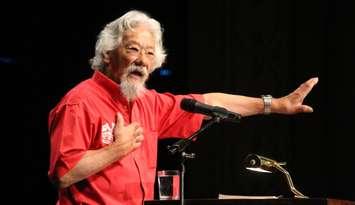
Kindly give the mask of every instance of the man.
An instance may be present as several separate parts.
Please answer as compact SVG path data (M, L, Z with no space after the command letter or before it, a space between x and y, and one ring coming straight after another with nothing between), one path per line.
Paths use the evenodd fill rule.
M317 82L318 78L313 78L304 83L298 88L287 96L270 100L272 97L257 98L219 93L194 94L186 95L160 94L153 90L146 89L144 85L150 73L163 63L166 55L162 43L162 34L160 24L155 20L140 11L131 11L107 25L100 34L97 41L95 56L92 60L92 67L95 71L91 79L82 82L71 90L49 114L49 132L51 139L51 150L49 176L59 187L59 197L58 204L142 204L143 200L153 199L153 194L156 168L157 140L169 136L187 137L200 128L204 115L186 112L180 109L180 103L183 98L192 98L210 105L224 107L229 110L245 116L267 113L293 114L303 112L312 112L312 108L302 104L303 100Z

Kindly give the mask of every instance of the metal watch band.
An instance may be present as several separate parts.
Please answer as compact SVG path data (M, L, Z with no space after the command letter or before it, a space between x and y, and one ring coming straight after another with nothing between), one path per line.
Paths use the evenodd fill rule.
M272 96L270 95L263 95L260 97L262 97L264 105L264 114L270 114L271 112L271 106Z

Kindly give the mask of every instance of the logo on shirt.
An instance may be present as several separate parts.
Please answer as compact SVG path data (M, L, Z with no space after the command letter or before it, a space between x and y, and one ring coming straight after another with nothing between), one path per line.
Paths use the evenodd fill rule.
M111 125L111 127L109 123L106 123L102 125L102 143L105 144L111 144L113 141L113 130L115 125L112 121Z

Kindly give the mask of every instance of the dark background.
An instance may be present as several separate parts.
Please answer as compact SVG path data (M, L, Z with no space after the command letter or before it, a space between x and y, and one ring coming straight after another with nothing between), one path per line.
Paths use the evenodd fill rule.
M298 190L311 197L324 197L355 200L354 122L355 89L353 85L353 70L355 66L355 1L325 0L302 1L296 0L230 0L196 1L181 0L177 1L103 1L76 5L72 2L61 2L31 3L2 7L1 20L2 25L0 55L0 65L4 73L4 80L15 79L9 86L20 84L20 89L10 92L20 96L23 123L23 153L24 159L23 186L25 198L38 204L54 204L56 199L55 188L48 182L47 173L49 158L49 140L47 132L47 116L49 111L71 87L92 74L88 61L93 56L96 37L105 24L120 16L130 9L139 9L147 12L162 23L166 47L169 55L164 68L171 72L170 76L159 75L159 70L153 74L148 86L162 92L184 93L225 92L258 97L262 94L272 94L275 98L287 94L310 77L318 76L320 81L304 101L315 108L312 114L257 116L245 118L238 124L224 123L216 125L204 133L187 149L197 155L196 159L186 163L187 170L185 185L186 198L215 198L220 193L246 195L291 195L280 174L257 174L246 171L242 165L243 160L248 153L256 153L287 163L286 168L290 173ZM159 168L176 168L178 164L175 158L168 157L165 146L174 142L174 139L160 142Z

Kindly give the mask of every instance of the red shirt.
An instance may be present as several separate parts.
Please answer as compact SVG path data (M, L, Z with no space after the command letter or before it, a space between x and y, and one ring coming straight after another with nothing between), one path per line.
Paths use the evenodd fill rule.
M130 103L123 97L117 84L96 70L92 78L82 82L70 91L50 113L49 118L49 131L51 138L51 150L49 174L50 178L60 178L76 165L87 150L99 149L113 142L113 128L115 124L116 113L120 112L123 116L126 124L138 121L144 130L144 140L141 146L133 152L99 172L64 189L59 190L59 204L142 204L144 200L149 200L153 199L154 184L156 171L157 151L157 138L172 137L186 137L190 135L200 127L203 119L203 115L186 112L180 109L180 100L186 97L203 101L202 95L173 95L169 93L160 94L153 90L147 90L141 97Z

